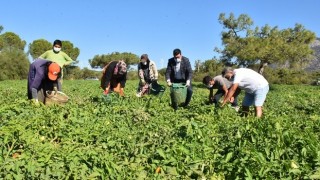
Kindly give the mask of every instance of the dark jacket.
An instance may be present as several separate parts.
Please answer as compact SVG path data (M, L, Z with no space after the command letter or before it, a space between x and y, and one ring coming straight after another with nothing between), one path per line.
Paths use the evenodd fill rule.
M39 91L42 88L46 90L52 90L53 86L58 82L56 81L51 81L48 77L47 72L48 74L48 67L50 63L52 63L53 62L47 60L37 59L31 64L30 65L28 77L28 98L31 99L32 99L32 90L33 88Z
M115 84L120 83L120 87L123 88L125 87L127 73L121 74L123 75L115 74L114 75L114 70L118 62L119 61L111 61L107 66L104 73L103 74L101 80L101 88L105 90L107 88L105 87L111 86L109 87L114 88Z
M191 83L192 77L192 70L191 65L189 59L183 56L182 57L182 58L180 66L182 80L186 82L189 79ZM175 77L175 68L176 64L177 64L175 59L174 58L170 58L168 61L167 70L166 68L166 73L165 78L166 76L166 81L170 79L171 82L175 82L177 79Z

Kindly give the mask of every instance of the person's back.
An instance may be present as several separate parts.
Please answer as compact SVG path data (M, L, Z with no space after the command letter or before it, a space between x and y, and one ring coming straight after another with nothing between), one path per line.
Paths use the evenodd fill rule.
M100 87L104 90L104 94L107 95L111 91L120 92L118 93L122 96L124 96L124 95L123 91L125 86L127 73L127 67L126 63L122 60L118 60L120 61L112 61L105 66L102 72L101 82Z
M233 83L239 83L239 88L244 90L249 93L251 93L260 88L267 86L268 84L267 80L260 74L253 70L245 68L234 69L234 76Z
M213 89L222 89L223 85L225 85L227 89L231 87L232 83L232 82L225 78L221 75L218 75L213 78L213 79L215 82L213 86Z

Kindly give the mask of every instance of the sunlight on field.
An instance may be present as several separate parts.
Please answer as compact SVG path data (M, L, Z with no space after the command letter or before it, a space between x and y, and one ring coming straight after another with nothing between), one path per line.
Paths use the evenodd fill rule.
M63 90L70 97L70 101L64 106L41 106L37 107L27 100L26 92L26 81L1 81L0 86L1 105L0 110L0 177L6 179L143 179L234 179L238 178L271 179L290 178L288 179L320 178L320 87L308 86L271 85L264 108L264 116L260 119L255 118L252 113L248 118L240 117L231 107L215 108L211 105L206 105L207 97L209 92L200 84L193 84L194 95L189 108L179 108L176 112L170 107L168 87L162 98L152 96L140 98L134 97L138 81L129 81L125 89L126 98L120 99L114 97L110 100L103 99L102 91L99 87L99 81L78 80L76 81L64 81ZM241 103L244 94L239 97Z

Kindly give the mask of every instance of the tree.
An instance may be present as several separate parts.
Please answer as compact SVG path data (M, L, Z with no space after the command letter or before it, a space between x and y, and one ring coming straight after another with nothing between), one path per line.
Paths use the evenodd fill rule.
M22 50L18 49L10 49L4 48L4 50L0 52L0 66L2 70L0 74L0 80L9 80L22 79L26 79L29 69L30 62L29 61L26 54Z
M216 59L212 59L204 61L203 66L203 68L202 72L206 72L208 74L213 75L217 75L221 74L222 70L223 70L224 66L222 62Z
M115 60L119 60L123 59L126 63L129 69L131 65L134 65L139 63L139 56L132 53L124 52L123 53L117 52L112 52L114 53L103 55L95 55L94 58L89 60L89 63L92 68L102 68L110 62Z
M222 40L224 47L224 49L215 48L215 51L222 53L222 59L225 64L232 65L234 64L245 67L259 63L260 67L259 72L263 74L263 70L269 63L280 65L289 64L291 68L301 68L305 64L311 60L312 51L309 45L315 38L315 33L305 29L302 25L296 24L294 28L289 28L280 30L276 27L265 26L252 28L253 22L248 15L242 14L237 18L231 13L227 18L223 12L219 17L219 21L227 31L222 31Z
M202 64L200 60L196 60L195 63L195 72L200 72L203 65L203 62Z
M48 41L44 39L37 39L39 40L34 40L33 42L29 44L29 52L33 59L35 59L39 57L39 56L45 52L50 49L52 49L52 44Z
M78 63L79 61L77 59L80 53L80 49L76 47L74 47L73 43L72 43L69 41L63 41L62 44L62 50L72 58L70 59L72 59L76 62L72 63L73 65Z
M26 79L29 70L29 66L30 64L26 54L24 53L24 49L26 42L23 40L16 34L12 32L7 32L5 33L0 35L0 66L2 70L0 74L0 80L19 79ZM0 26L0 33L3 29L3 26Z
M0 51L1 51L5 48L9 50L14 49L24 50L25 44L26 46L26 41L22 40L21 39L18 35L12 32L5 32L5 33L0 35Z

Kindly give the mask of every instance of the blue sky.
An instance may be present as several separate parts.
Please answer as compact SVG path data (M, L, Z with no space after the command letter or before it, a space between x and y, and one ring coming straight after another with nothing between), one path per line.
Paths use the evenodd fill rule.
M114 52L129 52L139 55L147 53L150 59L155 61L160 69L165 67L168 59L172 56L172 50L180 47L183 55L189 58L193 67L195 60L206 60L220 55L213 51L214 47L221 47L221 33L223 29L218 19L220 13L233 13L237 16L241 14L247 14L252 18L255 26L262 26L266 24L277 26L281 29L292 27L297 23L304 25L306 29L313 31L319 38L320 34L319 12L320 0L258 0L254 1L244 0L157 0L94 0L90 1L68 0L43 1L37 0L20 1L14 0L7 0L0 3L0 23L4 28L4 32L10 31L16 33L29 44L34 40L42 38L52 42L56 39L67 40L71 41L76 47L80 48L80 54L78 58L80 67L89 67L88 60L99 54L106 54Z

